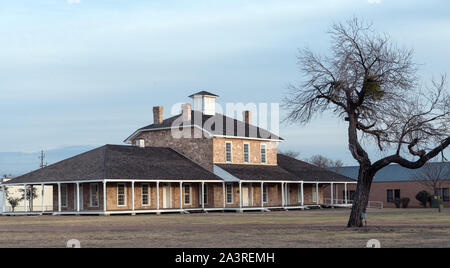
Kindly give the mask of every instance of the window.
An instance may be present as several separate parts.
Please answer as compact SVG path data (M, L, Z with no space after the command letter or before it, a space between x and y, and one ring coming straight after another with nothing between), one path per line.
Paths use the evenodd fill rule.
M226 200L227 204L232 204L233 202L233 188L232 184L227 184L226 187Z
M232 162L232 144L231 142L227 142L225 143L226 155L226 162Z
M118 184L117 189L117 205L120 206L125 206L126 204L126 199L125 184Z
M68 206L68 193L67 184L61 184L61 207L67 208Z
M204 204L208 204L208 185L204 184L204 191L203 200ZM200 184L199 199L200 201L201 199L201 193L202 193L201 189L201 185Z
M136 146L139 147L144 148L145 146L145 140L143 139L137 139L136 142Z
M90 184L90 206L93 207L98 207L99 205L99 193L98 195L99 190L99 186L96 182L95 184Z
M394 200L398 199L402 199L401 198L400 190L399 189L395 189L394 192Z
M268 189L267 185L264 184L263 187L263 201L264 203L268 203Z
M248 143L244 143L243 148L243 158L245 159L243 159L245 163L249 163L250 161L250 145Z
M150 193L149 188L150 190L149 184L142 184L141 191L142 191L141 194L142 206L149 206L150 204Z
M261 163L265 163L267 162L266 155L266 146L265 144L261 144Z
M191 204L191 185L189 184L185 184L184 187L184 204L189 205Z
M442 191L443 201L446 202L450 201L449 190L449 188L446 188L442 189Z
M442 201L446 202L450 201L449 190L449 188L438 188L440 189L436 189L436 191L435 195L441 196L440 197L444 200Z
M387 202L389 203L393 203L394 199L393 198L393 190L387 190Z

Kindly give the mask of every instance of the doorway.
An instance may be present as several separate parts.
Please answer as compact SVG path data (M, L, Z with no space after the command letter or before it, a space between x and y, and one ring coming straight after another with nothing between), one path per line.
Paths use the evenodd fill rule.
M248 207L253 205L253 198L252 187L250 186L242 186L242 200L243 198L242 204L244 207Z
M170 184L163 184L162 189L162 196L163 202L162 207L166 209L171 208L172 208L171 203L171 189Z

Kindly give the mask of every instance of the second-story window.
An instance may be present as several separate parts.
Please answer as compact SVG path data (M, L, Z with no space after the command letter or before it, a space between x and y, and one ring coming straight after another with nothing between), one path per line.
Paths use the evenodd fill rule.
M264 165L267 161L267 153L266 146L265 144L261 144L261 163L264 163Z
M249 163L250 161L250 145L248 143L244 143L243 148L243 153L244 163Z
M225 146L226 162L232 162L232 144L231 142L227 142L226 141Z

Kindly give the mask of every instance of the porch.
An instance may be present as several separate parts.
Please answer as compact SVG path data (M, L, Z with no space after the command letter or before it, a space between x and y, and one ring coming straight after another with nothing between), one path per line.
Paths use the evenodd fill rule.
M12 184L9 186L22 186L25 190L29 187L36 187L53 186L53 206L45 206L44 204L29 206L26 201L23 207L18 207L13 211L6 206L2 212L3 215L81 215L156 214L167 213L224 212L228 211L239 212L249 211L298 210L327 207L339 207L348 208L352 206L346 195L343 199L338 199L335 193L338 184L343 184L346 190L348 182L342 183L275 181L243 181L235 182L213 181L141 180L99 180L97 181L82 181L43 183ZM330 194L332 198L326 198L324 194L325 186L331 186ZM45 191L41 191L42 197Z

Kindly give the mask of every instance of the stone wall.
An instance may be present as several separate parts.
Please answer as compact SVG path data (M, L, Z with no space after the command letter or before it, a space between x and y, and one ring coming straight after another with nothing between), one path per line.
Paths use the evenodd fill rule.
M225 142L232 142L232 164L249 164L256 165L261 164L261 157L260 148L261 144L266 144L266 155L267 165L277 165L277 143L273 142L254 140L227 138L213 138L213 148L214 152L213 159L214 163L226 163L225 152ZM250 163L244 163L244 158L243 149L244 143L248 143L250 146Z
M185 130L191 132L186 134L184 138L178 138L173 136L171 130L160 130L144 132L137 136L133 141L133 145L137 139L143 139L145 142L145 146L150 147L169 147L182 154L191 160L197 163L208 170L213 171L213 140L209 138L203 137L195 138L198 136L202 136L198 129L189 128Z

